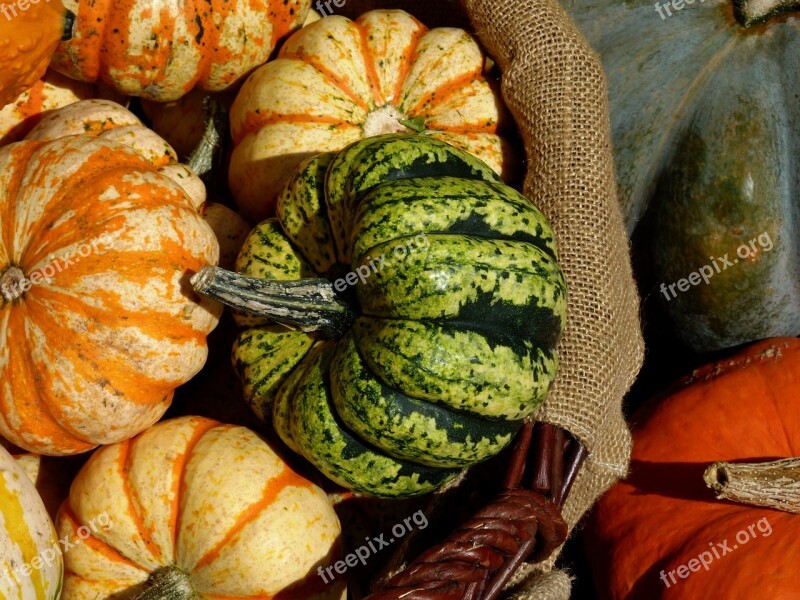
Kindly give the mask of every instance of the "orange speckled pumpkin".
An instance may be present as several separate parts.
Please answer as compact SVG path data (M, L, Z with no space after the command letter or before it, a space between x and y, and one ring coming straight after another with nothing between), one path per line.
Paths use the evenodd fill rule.
M17 141L25 137L44 115L53 110L83 99L94 98L108 98L121 103L125 100L107 88L73 80L49 69L43 78L36 82L32 87L21 94L13 101L0 110L0 146Z
M373 10L353 21L341 16L333 15L308 25L291 36L281 48L278 58L257 69L243 84L230 111L230 121L234 147L229 170L229 184L242 215L255 223L274 213L275 201L297 165L311 155L340 150L359 139L382 133L429 129L431 135L478 156L505 177L513 175L517 163L508 143L498 134L504 111L499 93L492 89L484 74L485 58L476 40L461 29L443 27L430 30L404 10Z
M797 565L800 560L800 515L761 507L754 507L715 499L714 492L706 487L703 475L710 462L723 461L752 463L800 455L800 338L773 338L751 345L736 356L698 369L673 389L643 407L634 417L631 475L604 495L592 512L584 530L588 554L601 599L652 600L749 599L792 600L798 597Z
M199 371L207 357L206 336L216 325L222 307L195 297L186 285L191 272L218 261L218 242L185 190L130 147L102 137L74 135L48 141L28 140L0 148L0 433L11 442L30 451L50 455L73 454L126 439L155 423L168 407L175 389Z
M0 109L11 102L43 76L54 51L65 31L72 23L72 17L65 9L60 0L46 0L37 2L29 2L25 11L15 2L0 3L0 60L2 64L0 71Z
M323 491L290 469L261 437L248 429L198 417L183 417L162 422L133 439L97 450L78 475L56 521L59 536L78 537L81 525L92 529L88 538L65 552L65 580L61 600L132 597L149 587L140 598L176 599L183 598L283 600L339 600L344 598L343 577L326 586L315 569L333 563L339 558L341 529L334 510ZM170 582L180 584L177 589L164 589Z
M261 0L218 2L207 0L188 0L179 4L155 3L150 0L99 1L83 0L65 0L65 5L78 16L72 39L61 44L53 57L53 67L68 76L90 82L103 81L122 93L164 102L178 99L196 87L209 91L221 91L233 85L255 67L265 62L280 39L289 32L301 26L310 8L310 0Z
M168 143L142 124L135 115L123 107L109 100L83 100L47 114L36 127L28 134L27 138L45 141L82 133L125 144L129 146L166 176L182 187L215 233L220 247L220 266L232 266L250 229L244 219L231 209L221 204L206 201L206 189L201 180L186 166L178 162L176 152Z

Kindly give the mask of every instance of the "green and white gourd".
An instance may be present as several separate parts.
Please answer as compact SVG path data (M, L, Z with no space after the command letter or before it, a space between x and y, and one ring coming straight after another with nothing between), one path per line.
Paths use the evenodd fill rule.
M287 185L278 203L277 218L264 221L251 232L237 260L237 274L209 266L192 278L196 290L236 308L242 330L233 349L233 363L243 382L246 398L258 416L271 422L284 442L337 483L354 490L380 496L401 497L430 492L457 475L461 469L498 453L511 441L521 422L543 403L557 370L556 348L566 317L566 286L557 258L553 233L544 216L524 196L502 183L489 166L455 147L421 134L388 134L356 142L338 153L323 154L305 161Z

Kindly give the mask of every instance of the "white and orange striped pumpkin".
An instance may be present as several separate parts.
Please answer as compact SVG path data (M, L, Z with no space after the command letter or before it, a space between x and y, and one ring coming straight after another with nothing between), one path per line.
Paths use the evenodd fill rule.
M92 99L77 102L47 114L26 138L47 141L70 135L80 134L91 135L128 145L163 174L173 180L185 190L195 206L215 233L220 247L219 265L231 269L250 228L240 215L225 205L206 201L206 189L201 180L185 165L178 162L178 157L171 145L145 126L132 112L110 100Z
M80 0L64 0L64 5L78 16L71 39L60 44L52 58L51 67L75 79L92 82L102 81L124 94L165 102L178 99L196 87L209 91L221 91L233 85L255 67L265 62L281 38L302 25L310 7L310 0L251 0L247 2L212 2L208 0L188 0L177 3L154 3L150 0L131 0L123 2Z
M207 357L206 336L217 324L222 307L194 296L186 286L191 272L218 261L219 247L214 235L186 191L130 147L102 137L75 135L47 141L28 140L0 148L0 434L25 450L50 455L74 454L131 437L156 422L169 406L174 390L199 371Z
M346 588L340 578L326 586L315 570L318 565L327 566L338 559L341 529L334 510L323 491L291 470L260 437L248 429L198 417L181 417L160 423L133 439L97 450L77 476L56 521L59 536L75 536L81 527L105 517L110 527L96 528L86 542L68 549L65 554L65 579L62 600L121 597L147 590L148 598L268 599L343 600ZM183 593L163 591L164 582L175 583Z
M424 128L435 137L473 153L506 177L514 173L517 164L509 145L498 133L498 127L505 116L501 98L485 78L485 58L475 39L459 28L438 28L430 30L403 10L374 10L353 21L341 16L328 16L294 33L281 48L277 59L260 67L244 82L229 113L234 147L229 170L229 184L242 214L254 223L273 213L277 196L298 164L313 154L338 150L355 141L372 135Z
M42 501L27 474L5 448L0 447L0 597L6 599L35 600L57 600L61 589L63 569L62 555L53 525Z

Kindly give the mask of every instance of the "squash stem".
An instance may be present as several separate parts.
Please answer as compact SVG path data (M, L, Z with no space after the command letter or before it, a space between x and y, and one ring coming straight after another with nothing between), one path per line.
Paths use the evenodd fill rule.
M297 327L304 331L321 331L336 339L344 334L353 323L355 316L349 306L338 296L329 281L321 278L285 281L258 279L213 266L203 268L191 278L191 284L196 292L229 306L239 312L265 317L290 327Z
M749 27L766 22L771 19L788 13L794 11L800 10L800 0L733 0L734 14L738 22L744 27Z
M770 462L756 463L737 463L717 462L710 465L704 473L704 481L717 493L717 497L752 506L761 506L793 513L800 513L800 458L790 458Z
M177 567L173 566L165 566L157 569L151 573L147 581L145 590L134 598L134 600L187 600L194 599L199 597L192 587L188 574Z
M224 135L227 122L227 113L219 102L207 95L202 102L205 115L205 128L202 138L189 157L186 164L197 176L202 178L212 170L217 152Z
M5 300L10 303L21 297L23 293L22 289L22 283L25 279L24 273L19 267L11 266L0 277L0 293Z

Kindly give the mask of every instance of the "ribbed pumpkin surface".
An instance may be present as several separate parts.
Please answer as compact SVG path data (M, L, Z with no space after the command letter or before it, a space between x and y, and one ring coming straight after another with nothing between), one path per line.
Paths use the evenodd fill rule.
M272 214L277 197L293 170L303 159L322 152L337 151L364 137L384 133L412 131L402 123L408 119L431 131L433 136L467 150L491 165L497 172L510 173L514 164L512 153L497 132L503 109L501 97L493 91L484 75L484 56L476 41L463 30L452 28L428 29L403 10L377 10L366 13L355 21L333 15L311 24L292 35L282 47L277 59L259 68L246 80L231 109L231 128L235 147L230 164L229 183L243 215L255 222Z
M494 455L510 441L520 422L540 405L550 388L557 364L555 349L567 312L565 283L558 265L552 231L541 213L524 196L503 184L488 165L463 151L423 134L392 134L361 140L336 155L322 155L304 162L279 199L278 218L261 222L246 241L237 263L238 270L252 277L287 281L323 276L333 280L359 268L365 277L350 286L357 319L338 341L270 325L253 317L239 317L240 324L257 325L242 332L234 348L234 364L242 377L246 396L260 416L271 420L284 441L341 485L376 495L406 496L430 491L457 473L457 469Z
M26 141L0 149L0 276L6 285L15 270L30 278L33 285L21 294L0 297L0 433L20 447L44 454L70 454L129 438L158 420L168 406L174 389L199 371L207 356L206 336L216 325L220 307L188 296L183 285L187 272L218 261L218 246L214 234L201 218L185 191L126 145L87 136L72 136L48 142ZM53 271L49 280L33 275Z
M4 448L0 448L0 597L5 599L36 600L57 600L62 581L62 558L54 527L34 486L23 469Z
M187 0L172 4L160 4L147 0L66 0L64 4L78 16L72 39L59 45L51 64L55 69L71 77L86 81L103 81L123 93L160 101L176 100L196 87L211 91L225 90L255 67L265 62L281 37L302 24L310 8L310 0L255 0L248 2L212 2L208 0Z
M189 575L191 585L201 598L226 599L337 600L344 596L341 583L326 588L312 567L318 563L325 566L338 560L338 537L341 532L337 517L324 492L291 470L260 437L246 428L222 424L202 417L184 417L160 423L134 439L98 450L75 478L68 501L62 506L57 523L60 536L75 536L80 525L99 521L105 512L110 527L97 527L91 537L66 553L63 600L106 598L142 584L154 569L175 565Z

